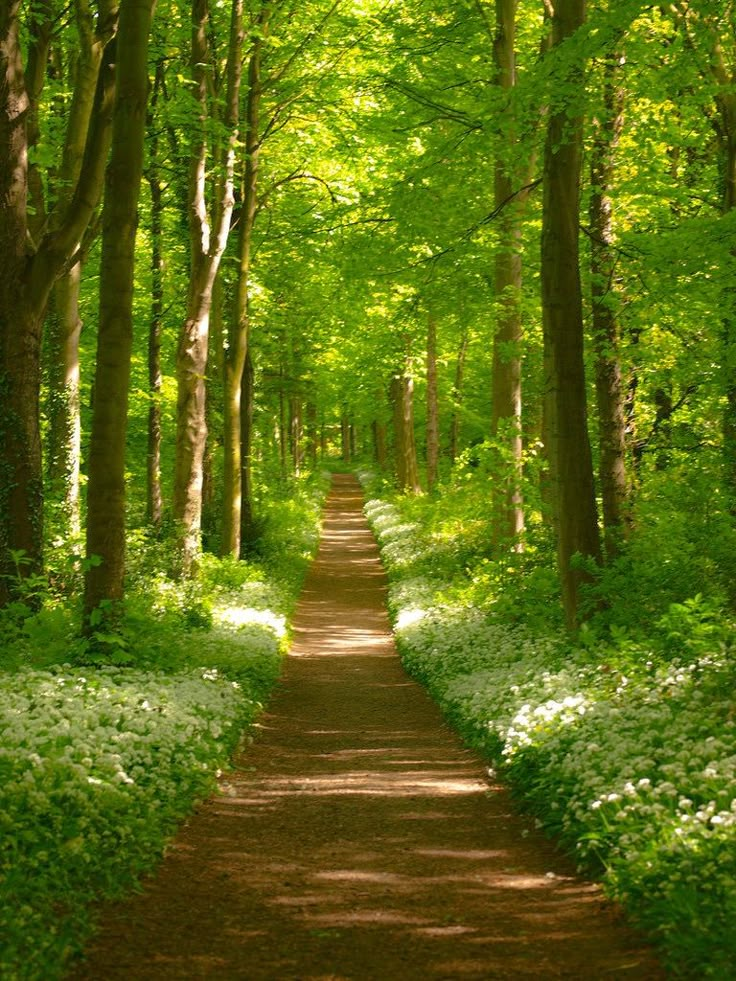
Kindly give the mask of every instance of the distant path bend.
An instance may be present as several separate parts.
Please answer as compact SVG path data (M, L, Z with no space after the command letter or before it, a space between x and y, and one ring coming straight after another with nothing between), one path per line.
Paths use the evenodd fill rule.
M396 656L386 612L386 582L373 538L363 517L360 487L352 476L335 476L326 508L320 550L308 576L296 614L292 652L254 745L240 758L224 794L211 799L189 821L143 894L109 909L87 965L72 976L81 979L242 979L246 981L394 981L434 979L664 978L648 949L610 913L597 888L575 877L568 862L513 811L505 791L488 783L481 759L463 747L423 690L406 676Z

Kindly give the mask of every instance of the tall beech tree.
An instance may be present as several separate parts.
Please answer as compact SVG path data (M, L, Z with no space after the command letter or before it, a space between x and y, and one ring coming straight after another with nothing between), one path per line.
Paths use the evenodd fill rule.
M427 388L426 440L427 489L431 491L437 482L439 469L439 411L437 353L437 324L434 317L430 312L427 323L426 360Z
M162 411L161 399L162 385L161 349L164 317L164 233L163 229L165 184L162 176L160 138L156 127L154 114L164 83L164 68L163 59L159 59L156 66L155 77L147 123L149 131L149 158L146 176L150 191L151 209L151 303L147 351L149 408L147 429L148 441L147 451L146 510L147 519L156 532L160 529L163 517L163 495L161 477Z
M545 354L548 363L553 424L548 451L553 461L557 518L558 564L567 624L573 628L579 620L579 587L589 575L572 561L576 555L599 562L601 554L590 443L587 425L587 405L583 343L583 315L579 257L579 218L582 145L582 119L574 97L582 82L582 65L570 55L568 44L567 57L558 79L554 103L550 111L545 144L543 214L541 246L541 282ZM585 0L556 0L552 20L552 54L581 27L585 20Z
M617 267L613 217L613 201L616 154L623 125L623 90L620 76L624 57L615 47L605 58L602 71L602 98L600 112L593 120L593 136L590 163L591 192L589 205L591 272L591 321L595 360L595 374L599 439L599 474L607 561L614 558L628 529L628 490L626 470L626 412L621 360L621 333L618 308L620 300L616 279Z
M449 456L451 463L455 462L459 451L460 437L461 413L460 414L464 391L465 366L470 339L467 329L463 329L456 357L454 380L452 390L452 410L451 414L448 447Z
M224 555L238 556L240 552L242 497L242 420L250 417L241 413L242 384L249 337L249 299L253 235L258 203L259 158L263 134L260 129L262 93L262 66L264 39L268 32L271 9L270 3L264 3L255 19L247 72L247 90L244 126L244 173L239 210L238 275L227 331L227 347L223 357L224 375L224 458L221 550Z
M81 452L80 387L80 342L82 327L79 305L86 246L81 240L75 250L75 259L65 267L55 284L46 327L48 334L48 399L49 428L46 447L47 471L60 496L63 513L69 529L75 535L81 528L80 460ZM95 109L95 92L107 42L114 28L117 15L117 0L101 0L96 12L87 0L82 0L76 6L77 46L65 58L72 72L72 97L60 163L53 175L53 188L56 199L53 224L58 223L69 204L83 165L86 140L92 114Z
M208 130L209 79L212 73L208 36L211 29L208 0L194 0L192 8L191 72L193 81L193 92L199 115L189 170L188 211L190 234L190 278L186 317L180 336L177 354L177 429L174 495L174 515L179 527L179 559L183 573L188 574L200 548L204 451L207 433L205 380L207 372L210 316L214 284L227 242L234 203L234 179L239 128L243 37L243 0L232 1L226 77L227 81L223 122L227 137L213 208L207 200Z
M133 338L133 297L138 199L143 171L143 155L149 85L148 74L149 38L155 0L121 0L116 53L116 86L110 159L106 174L103 213L98 335L92 429L90 442L86 550L89 562L85 577L84 604L86 628L93 634L98 619L109 615L101 604L118 602L123 597L125 558L125 456L128 400Z
M498 231L496 251L494 259L494 288L496 304L496 326L493 349L492 404L491 432L496 437L504 429L512 462L512 474L508 486L495 493L495 536L497 540L511 539L519 545L519 537L525 525L521 491L522 473L522 435L521 346L523 337L521 307L522 267L521 228L524 191L514 185L515 171L520 174L519 161L509 162L509 149L517 156L523 151L512 123L505 135L511 146L497 152L494 167L494 205L497 213ZM516 24L517 0L496 0L496 21L493 42L493 54L497 85L504 97L504 113L514 115L511 100L516 83Z
M396 375L391 379L390 392L393 414L394 454L398 490L412 493L419 493L421 489L419 481L414 420L414 380L405 369L401 374Z
M33 238L33 222L29 210L29 179L28 156L32 101L39 94L29 92L23 67L20 37L20 2L10 2L0 8L0 248L4 257L0 273L0 546L0 602L8 600L14 567L13 555L24 554L20 573L38 573L42 567L43 539L43 480L40 429L40 361L42 328L50 293L58 277L75 255L99 201L109 143L113 87L111 66L102 72L103 53L115 33L115 6L104 2L97 5L96 42L98 52L95 100L85 135L75 134L75 143L86 146L77 179ZM89 79L78 75L78 85L89 85ZM32 41L30 55L39 58ZM75 114L69 116L69 125L79 117Z

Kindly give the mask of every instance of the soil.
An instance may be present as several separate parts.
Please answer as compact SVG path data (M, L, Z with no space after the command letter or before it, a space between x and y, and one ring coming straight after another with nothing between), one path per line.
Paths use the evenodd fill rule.
M80 980L213 978L282 981L387 981L394 979L636 978L649 980L666 977L651 951L604 899L598 887L576 876L568 859L517 812L505 789L489 779L482 759L464 747L423 690L404 673L395 651L386 612L386 581L374 540L363 517L360 488L352 476L335 476L326 508L320 551L310 570L296 615L294 642L281 680L249 746L222 783L221 792L203 804L175 839L155 877L146 882L142 894L104 908L99 936L70 977Z

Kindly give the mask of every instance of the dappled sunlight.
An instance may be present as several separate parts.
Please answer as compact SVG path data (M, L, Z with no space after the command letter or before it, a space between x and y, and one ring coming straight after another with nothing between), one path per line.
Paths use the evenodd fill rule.
M158 890L172 890L172 882L159 876L141 902L137 929L153 936L162 956L147 963L143 976L188 979L192 973L253 981L380 981L420 979L585 977L590 961L577 957L578 946L600 948L593 977L608 971L651 981L661 975L639 964L638 951L627 936L611 938L610 922L600 915L601 897L596 887L573 878L569 865L529 822L519 817L505 792L491 781L481 761L460 743L427 695L407 676L398 660L385 609L386 580L359 512L359 495L346 493L355 510L339 499L352 478L337 478L320 553L309 574L293 625L293 645L273 700L255 728L253 743L220 778L220 794L209 800L170 850L164 870L182 890L176 937ZM116 963L115 977L142 976L139 956L126 974ZM419 604L409 613L409 622L420 627L425 615ZM115 923L128 942L130 922Z
M233 606L213 610L213 619L215 623L221 623L229 626L240 627L247 625L257 625L269 628L280 638L286 635L286 617L275 613L270 610L266 610Z
M417 608L403 608L400 612L396 620L395 626L397 631L401 631L422 621L427 615L427 611Z
M460 794L479 794L487 791L488 787L479 780L450 778L431 771L404 772L400 773L380 771L365 770L350 773L298 778L296 784L290 779L275 779L261 786L260 793L267 797L297 794L324 795L379 795L440 796Z

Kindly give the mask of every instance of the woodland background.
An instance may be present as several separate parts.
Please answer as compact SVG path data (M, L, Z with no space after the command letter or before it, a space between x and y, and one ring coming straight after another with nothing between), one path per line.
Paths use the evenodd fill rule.
M589 2L578 0L254 2L243 0L7 0L0 11L0 609L8 674L63 665L173 670L168 651L187 647L183 631L208 629L224 591L263 579L276 589L278 616L288 616L314 535L323 468L369 466L401 523L414 529L416 552L385 555L406 597L431 566L434 595L514 631L520 625L616 679L669 671L679 657L716 665L714 725L731 726L731 650L736 570L736 7L731 0ZM720 786L701 793L706 828L730 803L731 771ZM688 900L671 936L700 915Z

